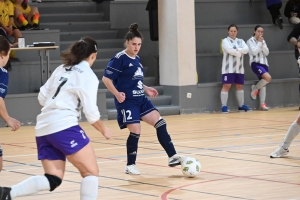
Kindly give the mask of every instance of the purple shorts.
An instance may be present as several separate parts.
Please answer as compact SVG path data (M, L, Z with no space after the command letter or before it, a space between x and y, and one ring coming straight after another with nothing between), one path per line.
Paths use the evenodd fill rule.
M38 160L45 160L43 159L52 160L61 160L65 161L66 160L66 156L76 153L88 144L90 140L89 139L85 133L78 124L75 126L71 127L61 131L48 135L37 137L36 136L36 140L38 151Z
M234 84L239 84L243 85L244 83L244 74L232 73L228 73L230 74L222 74L222 83L225 84L231 84L236 83Z
M268 66L263 64L252 62L251 65L252 70L257 76L259 80L262 79L261 77L264 73L268 73L268 71L269 73Z

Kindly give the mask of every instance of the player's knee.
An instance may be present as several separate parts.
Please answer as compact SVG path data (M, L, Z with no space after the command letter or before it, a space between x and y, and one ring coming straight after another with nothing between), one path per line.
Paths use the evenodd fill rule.
M296 121L297 124L300 125L300 115L299 115Z
M49 182L50 186L50 191L52 191L56 189L57 187L61 185L62 181L62 179L54 175L46 174L45 175Z

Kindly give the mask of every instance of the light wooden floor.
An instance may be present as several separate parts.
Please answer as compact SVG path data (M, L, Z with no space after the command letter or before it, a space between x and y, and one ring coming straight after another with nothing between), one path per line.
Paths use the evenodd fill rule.
M143 123L142 134L140 139L137 163L138 168L141 172L140 176L127 175L123 172L126 162L125 145L128 134L127 130L119 130L115 121L104 121L105 125L114 130L114 137L108 142L87 123L81 123L92 141L98 160L100 170L99 187L99 199L147 200L158 199L188 200L209 199L215 200L228 199L238 199L293 200L300 199L300 138L297 137L290 148L290 153L286 158L274 159L269 158L269 154L274 150L283 139L288 128L298 115L298 107L274 109L267 112L257 111L247 113L180 115L182 116L164 116L168 124L168 129L178 152L182 155L196 157L202 165L202 170L196 178L184 178L179 167L173 168L167 167L167 156L157 141L154 129ZM34 127L25 127L16 132L12 132L7 128L0 128L0 141L4 150L4 169L0 174L0 186L10 186L33 175L43 174L40 162L37 160ZM70 200L78 200L81 177L74 167L67 163L67 170L63 184L53 192L43 192L34 196L18 198L25 200L57 199Z

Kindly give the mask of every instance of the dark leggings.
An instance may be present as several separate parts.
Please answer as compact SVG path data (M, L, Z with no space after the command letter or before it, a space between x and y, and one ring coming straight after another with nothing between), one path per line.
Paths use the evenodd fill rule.
M275 24L275 19L279 17L280 15L281 17L280 8L282 7L282 3L278 3L280 4L275 4L268 7L266 8L269 10L272 17L273 24L274 22Z

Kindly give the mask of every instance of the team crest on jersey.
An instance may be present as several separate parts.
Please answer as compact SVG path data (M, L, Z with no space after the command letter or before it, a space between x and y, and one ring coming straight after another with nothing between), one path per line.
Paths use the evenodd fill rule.
M133 77L133 79L143 79L144 76L143 73L142 69L138 67L138 68Z
M113 72L107 69L106 68L106 73L110 75L111 74L113 74Z
M0 93L5 93L6 90L2 88L0 88Z

